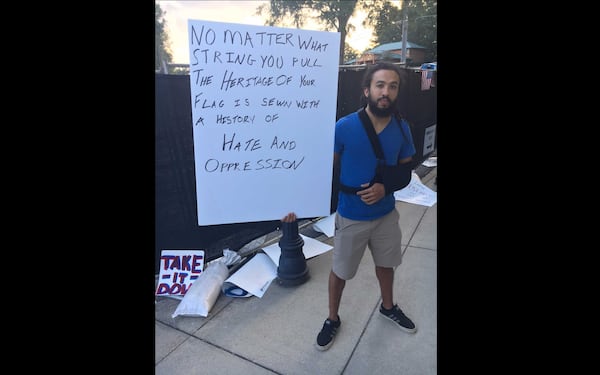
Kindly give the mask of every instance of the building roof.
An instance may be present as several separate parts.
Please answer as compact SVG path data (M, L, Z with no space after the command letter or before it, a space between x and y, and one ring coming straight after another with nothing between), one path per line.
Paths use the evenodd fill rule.
M368 53L381 53L392 50L398 50L402 49L402 41L398 42L396 42L381 44L370 50L366 52ZM406 44L406 48L409 49L426 49L426 47L407 41Z

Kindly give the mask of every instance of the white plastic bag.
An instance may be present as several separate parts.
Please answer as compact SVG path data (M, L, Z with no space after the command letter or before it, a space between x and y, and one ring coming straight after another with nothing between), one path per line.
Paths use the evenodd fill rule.
M208 264L207 266L194 282L188 290L172 315L173 318L179 315L207 317L216 300L221 292L221 287L224 281L229 276L229 271L227 265L222 261L216 261Z

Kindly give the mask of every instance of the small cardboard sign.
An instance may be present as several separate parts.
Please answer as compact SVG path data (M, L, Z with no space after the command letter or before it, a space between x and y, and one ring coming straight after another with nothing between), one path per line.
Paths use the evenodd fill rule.
M184 296L191 286L203 271L205 258L205 254L204 250L162 250L160 260L158 285L155 294L158 296Z

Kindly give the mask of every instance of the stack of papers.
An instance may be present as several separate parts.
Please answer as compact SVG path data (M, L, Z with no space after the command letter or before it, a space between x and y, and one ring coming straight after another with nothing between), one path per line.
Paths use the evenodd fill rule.
M263 248L264 253L258 253L243 266L225 280L222 289L225 294L232 297L249 297L253 295L261 298L276 277L281 251L278 243ZM301 234L300 235L304 242L302 250L306 259L322 254L332 249L332 246Z

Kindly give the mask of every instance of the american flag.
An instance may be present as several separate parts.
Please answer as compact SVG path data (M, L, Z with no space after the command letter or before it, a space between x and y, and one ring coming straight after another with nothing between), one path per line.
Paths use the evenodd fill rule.
M421 81L421 90L429 90L432 84L433 71L431 70L422 70L421 73L422 74Z

